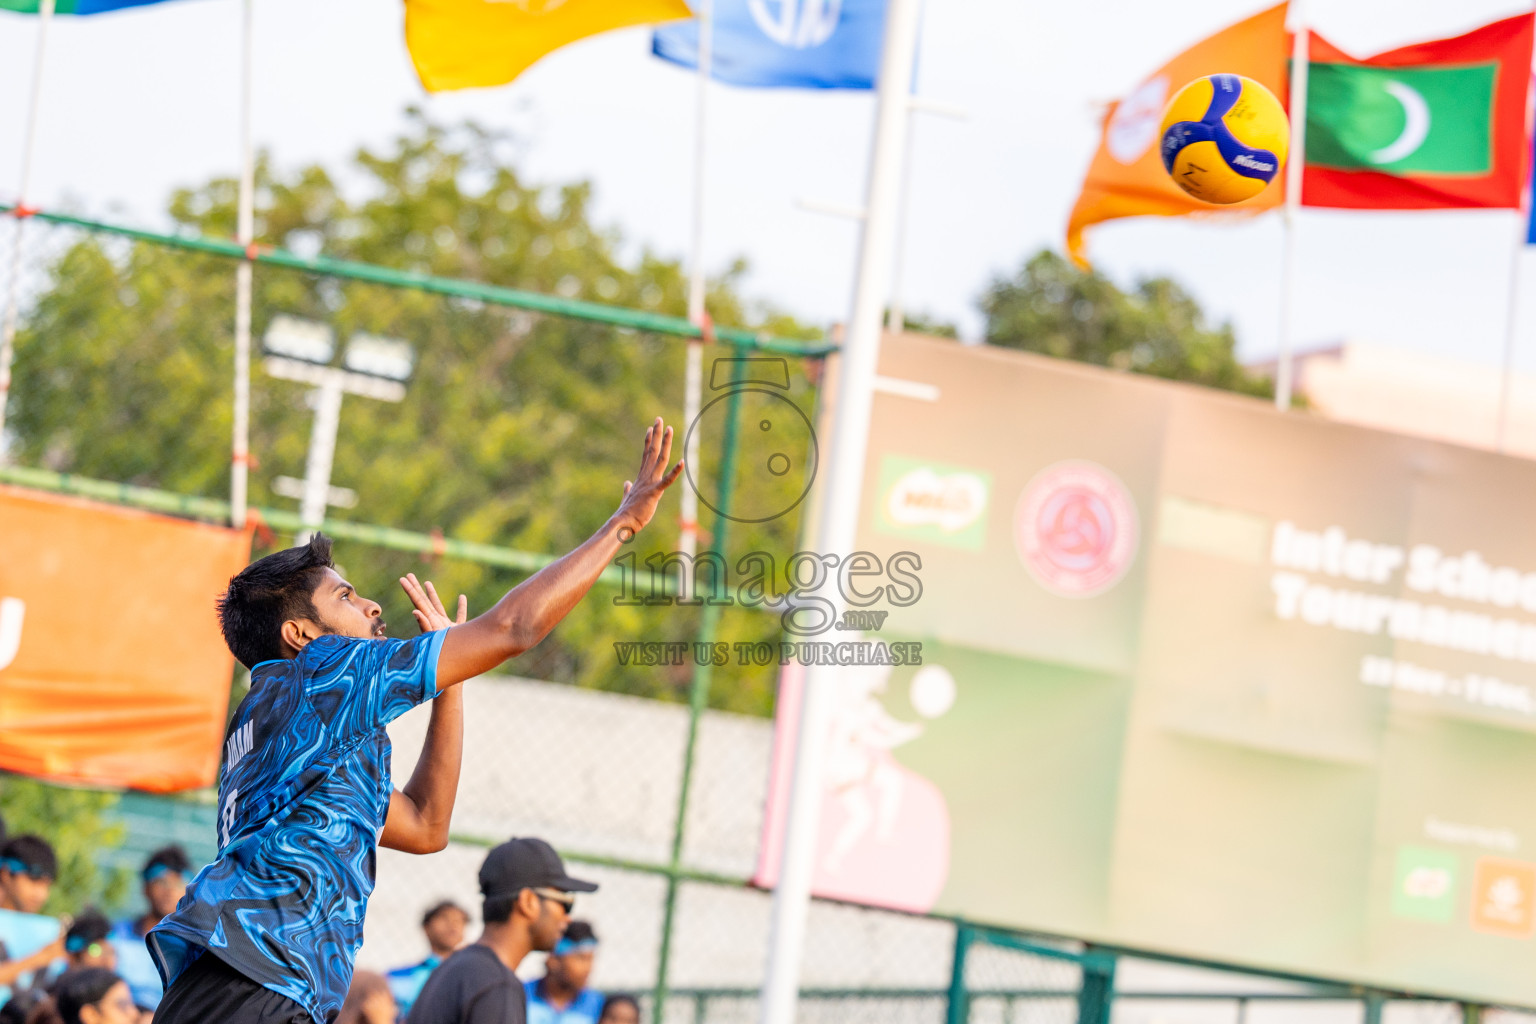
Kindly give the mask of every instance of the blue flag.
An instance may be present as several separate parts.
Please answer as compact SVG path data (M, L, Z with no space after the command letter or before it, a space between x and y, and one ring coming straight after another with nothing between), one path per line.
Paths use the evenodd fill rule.
M1527 236L1526 241L1528 245L1536 245L1536 136L1533 136L1532 145L1531 180L1529 184L1533 187L1527 193L1525 202L1528 208L1526 212L1527 218Z
M714 0L712 62L712 77L726 83L751 87L788 87L834 89L873 89L883 46L886 0ZM653 35L653 51L658 57L694 69L698 64L699 22L694 20L662 26Z
M163 2L163 0L56 0L55 13L62 15L88 15L102 13ZM37 14L41 6L39 0L0 0L0 10Z

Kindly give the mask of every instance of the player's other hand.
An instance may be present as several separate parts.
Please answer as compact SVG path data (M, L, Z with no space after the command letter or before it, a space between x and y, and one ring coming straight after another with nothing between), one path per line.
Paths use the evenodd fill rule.
M621 529L626 528L637 532L650 522L664 492L676 481L683 469L682 459L668 471L673 438L673 428L664 426L662 419L657 417L645 435L641 464L634 480L625 482L623 499L616 515Z
M459 595L456 620L449 617L431 581L421 584L412 573L398 580L413 604L413 615L424 634L448 628L455 624L464 624L467 620L467 596Z

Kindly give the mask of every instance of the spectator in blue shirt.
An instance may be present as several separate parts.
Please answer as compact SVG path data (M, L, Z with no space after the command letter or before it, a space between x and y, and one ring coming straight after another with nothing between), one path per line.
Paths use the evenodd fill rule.
M0 846L0 910L11 911L11 915L0 915L0 1006L9 1000L12 988L22 989L32 985L34 974L65 954L63 927L42 919L22 915L38 915L47 901L58 872L56 853L47 841L35 835L17 835ZM38 935L39 930L59 928L51 942Z
M399 1007L399 1017L405 1018L431 972L449 956L463 946L468 922L468 913L456 903L445 900L428 909L422 918L422 929L428 941L430 952L422 962L389 970L385 977Z
M590 924L581 920L571 920L561 939L547 957L544 978L525 982L528 1024L597 1024L604 1002L602 994L586 987L592 970L598 939Z
M186 889L191 870L190 860L181 846L172 844L152 852L141 869L142 890L148 910L138 918L120 921L109 936L117 955L117 972L129 985L135 1003L141 1010L152 1011L158 1006L163 993L162 983L145 941L148 931L173 912Z

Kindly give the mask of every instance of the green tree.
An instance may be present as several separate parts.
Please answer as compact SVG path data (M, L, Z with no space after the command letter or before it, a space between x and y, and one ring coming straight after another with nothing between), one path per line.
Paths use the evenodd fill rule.
M258 266L255 274L254 333L281 313L327 322L343 342L356 331L407 339L417 351L416 371L403 404L346 399L332 482L359 492L354 519L553 554L579 543L610 514L637 462L643 429L657 413L681 427L684 342L415 292ZM216 497L227 492L234 267L227 261L79 235L60 235L49 278L18 336L13 424L20 461L85 475ZM384 151L361 150L351 168L363 200L348 199L329 170L312 166L282 174L264 159L258 170L257 237L263 243L410 270L672 313L685 311L686 278L677 264L646 250L624 259L618 234L592 224L588 184L542 187L524 181L506 160L507 139L471 126L449 129L412 114L407 130ZM693 640L697 608L617 607L598 590L541 646L509 667L520 674L663 697L683 695L692 667L621 667L613 640ZM338 543L337 561L363 592L382 601L397 634L413 629L407 604L394 581L408 570L432 576L445 594L465 592L478 613L520 579L512 572L451 560L425 566L415 556ZM252 375L253 505L292 507L269 489L275 475L302 477L311 421L303 386L266 377L259 365ZM711 284L709 306L716 322L812 340L820 335L775 310L751 305L739 296L744 263ZM227 237L234 233L236 184L220 179L174 195L169 213L188 232ZM732 665L719 673L715 705L763 714L770 708L776 668ZM798 523L793 517L733 530L730 551L792 551ZM722 626L725 640L776 640L779 624L770 614L732 609ZM677 506L672 498L637 545L640 560L677 542ZM791 395L808 412L815 397L805 366L791 365ZM718 437L708 437L696 476L716 474ZM260 536L261 550L290 540ZM751 487L789 486L769 479Z
M44 911L51 914L76 913L88 905L109 908L119 905L127 894L129 879L122 871L108 872L99 866L101 852L119 846L125 837L121 824L107 824L106 815L118 802L116 794L59 787L0 772L0 813L9 835L37 834L51 842L59 859L59 873Z
M979 302L986 319L986 340L992 344L1254 395L1272 395L1272 382L1249 373L1235 358L1235 336L1229 323L1212 328L1195 300L1174 281L1163 277L1141 279L1129 293L1095 270L1083 271L1054 251L1044 249L1027 259L1014 277L995 279Z

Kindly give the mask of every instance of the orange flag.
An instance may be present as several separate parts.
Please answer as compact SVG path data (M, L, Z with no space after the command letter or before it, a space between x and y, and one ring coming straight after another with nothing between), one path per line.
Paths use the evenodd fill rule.
M1084 228L1102 221L1131 216L1230 215L1251 214L1279 206L1284 199L1280 180L1252 199L1218 210L1185 194L1173 183L1162 164L1159 148L1159 130L1164 109L1171 96L1193 79L1210 74L1233 73L1257 80L1283 100L1288 96L1287 65L1291 40L1285 29L1287 6L1284 2L1210 36L1174 58L1140 84L1128 97L1112 105L1105 118L1101 140L1073 209L1067 231L1067 251L1074 261L1086 268Z
M213 601L250 557L250 533L10 487L0 487L0 769L63 782L164 792L211 785L216 778L234 660L221 639Z

